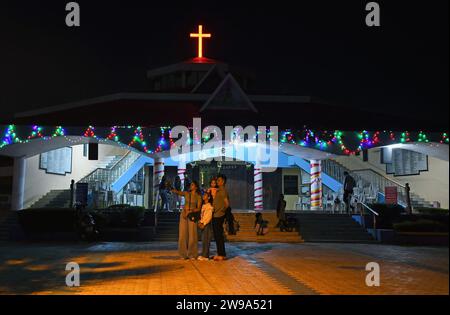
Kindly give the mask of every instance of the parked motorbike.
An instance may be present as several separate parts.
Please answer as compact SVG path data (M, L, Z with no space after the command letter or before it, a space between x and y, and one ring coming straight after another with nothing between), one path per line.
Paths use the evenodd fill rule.
M99 239L100 233L94 218L90 213L86 211L82 205L76 204L76 212L77 216L76 221L76 227L79 236L81 240L88 241L95 241Z

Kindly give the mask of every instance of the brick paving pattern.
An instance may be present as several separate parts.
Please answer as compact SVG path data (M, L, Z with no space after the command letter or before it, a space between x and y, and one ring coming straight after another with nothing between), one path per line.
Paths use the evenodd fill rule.
M245 243L226 244L230 259L222 262L181 260L177 254L176 243L147 243L47 244L3 243L0 247L0 294L125 294L216 295L341 294L449 294L449 277L448 248L405 247L370 244L323 244L315 243L291 244L271 243L267 244ZM365 280L367 273L365 267L368 262L378 262L381 268L381 287L366 287ZM69 288L65 284L67 262L77 262L81 269L81 286Z

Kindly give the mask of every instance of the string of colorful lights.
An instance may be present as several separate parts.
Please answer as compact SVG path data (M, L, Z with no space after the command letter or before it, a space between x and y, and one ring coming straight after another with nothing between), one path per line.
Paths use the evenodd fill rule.
M332 131L314 131L306 127L300 130L285 129L279 132L279 142L324 150L336 149L346 155L354 155L378 145L414 142L425 143L434 142L444 144L449 144L448 132L426 134L423 130L412 134L408 131L399 132L387 131L376 131L370 132L366 130L355 132L338 130ZM148 144L152 137L152 132L158 129L139 126L115 126L105 129L88 126L82 133L82 137L111 140L110 141L128 143L129 147L134 147L147 153L157 153L171 148L176 144L171 136L171 126L159 127L159 135L155 143L154 149L150 149ZM66 129L61 126L52 127L36 126L18 126L22 129L28 130L26 133L21 130L20 134L29 134L21 138L15 125L1 126L6 129L0 144L0 148L14 144L27 142L38 139L48 140L53 138L67 135ZM187 143L192 144L192 139L199 139L203 144L211 139L209 135L198 137L197 132L191 128ZM274 135L270 129L266 129L266 140L272 141ZM126 141L128 130L133 130L130 141ZM235 129L233 133L235 137L238 136L239 130ZM50 136L46 136L45 131L51 131ZM258 130L256 137L260 134Z

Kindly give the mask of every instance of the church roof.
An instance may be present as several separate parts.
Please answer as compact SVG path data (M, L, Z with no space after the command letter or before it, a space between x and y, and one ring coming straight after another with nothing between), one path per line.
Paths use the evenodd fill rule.
M277 125L284 128L300 128L306 125L313 128L350 130L378 130L382 129L397 130L414 130L419 127L432 129L437 127L427 122L402 118L385 113L375 113L356 108L349 108L332 104L311 96L250 94L245 91L246 76L238 72L233 72L227 64L212 59L202 58L193 58L183 62L152 70L146 73L152 83L178 82L174 75L182 74L185 81L187 76L197 73L194 81L178 90L154 89L150 92L138 93L118 93L15 114L13 124L29 124L79 126L88 124L98 126L131 125L151 126L178 125L191 125L193 117L201 117L205 124L222 126L229 125Z

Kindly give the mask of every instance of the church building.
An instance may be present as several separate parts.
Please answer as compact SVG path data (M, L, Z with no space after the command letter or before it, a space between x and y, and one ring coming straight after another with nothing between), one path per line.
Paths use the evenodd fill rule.
M86 187L87 206L100 208L118 204L138 205L150 209L157 207L159 186L163 176L172 183L178 175L184 184L185 177L198 181L201 187L207 188L212 177L220 173L226 175L232 209L244 211L262 211L275 210L281 193L287 201L287 210L316 211L343 211L339 208L333 210L335 199L342 200L344 172L349 172L357 181L357 199L366 202L386 202L387 187L395 187L396 201L406 206L405 184L409 182L413 207L436 206L448 208L448 134L440 130L422 131L421 121L402 120L387 113L369 113L361 109L339 106L315 96L268 94L254 89L255 76L246 70L203 56L204 40L213 39L200 25L198 31L190 36L199 41L197 57L170 65L147 71L148 89L142 92L117 91L118 93L17 113L12 121L1 121L2 139L0 146L0 208L17 210L26 208L69 207L71 180L78 187ZM267 144L255 143L253 147L244 136L239 144L225 139L217 140L220 149L203 152L194 149L190 154L171 155L170 150L178 139L170 137L174 126L186 126L190 132L191 144L207 145L210 136L195 135L194 119L201 119L201 127L216 126L225 134L227 125L235 128L252 126L265 128L263 134L258 133L258 137L268 140ZM247 156L258 151L275 150L276 167L269 171L268 167ZM238 144L246 153L238 157L231 154ZM270 126L277 126L275 136Z

